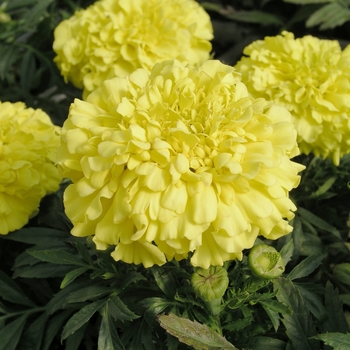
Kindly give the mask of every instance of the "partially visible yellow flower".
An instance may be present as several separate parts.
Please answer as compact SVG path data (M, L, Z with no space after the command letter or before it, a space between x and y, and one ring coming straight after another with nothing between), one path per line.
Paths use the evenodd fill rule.
M72 104L69 115L62 129L58 161L66 177L71 178L73 182L65 192L64 199L66 211L74 226L72 234L76 236L93 236L98 249L105 249L110 245L116 246L112 255L114 259L137 264L141 263L146 267L165 264L166 260L186 258L192 251L191 264L207 269L210 265L217 266L234 258L242 259L242 250L252 247L259 234L273 240L288 233L292 230L287 221L294 216L295 206L288 197L289 191L298 185L303 166L289 160L298 153L295 129L287 110L263 99L250 98L246 88L233 68L216 61L209 60L198 68L183 65L177 61L166 61L155 65L150 75L143 69L137 70L127 77L107 80L84 101L78 99Z
M213 30L209 16L195 0L99 0L85 10L77 11L74 16L60 23L55 30L54 34L55 38L53 48L57 55L54 59L66 81L70 80L77 87L84 88L84 96L99 86L105 79L112 78L116 76L123 77L139 68L143 68L149 72L155 63L168 59L177 59L183 63L200 64L209 58L211 47L210 41L213 37Z
M339 165L340 158L345 154L350 152L350 44L343 52L337 41L323 40L311 36L295 39L293 33L285 32L275 37L267 37L263 40L256 41L244 48L244 54L248 56L241 59L235 67L243 75L242 79L253 97L261 97L272 100L277 104L285 107L291 112L298 136L298 142L301 153L308 154L312 151L314 155L332 159L335 165Z
M58 189L61 179L58 170L54 164L59 141L58 127L54 126L46 113L39 109L26 108L25 104L21 102L14 103L6 102L0 102L0 234L6 234L22 227L26 224L31 216L36 214L41 200L45 195Z

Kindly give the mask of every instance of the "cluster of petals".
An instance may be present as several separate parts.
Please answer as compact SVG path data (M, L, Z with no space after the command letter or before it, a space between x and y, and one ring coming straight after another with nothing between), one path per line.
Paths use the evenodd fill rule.
M211 45L210 41L213 37L213 31L209 15L204 10L195 0L99 0L86 9L77 11L72 17L61 22L55 29L53 48L57 55L54 59L66 81L70 80L76 87L84 89L84 98L105 80L116 76L123 77L129 74L137 68L143 68L149 72L155 63L168 59L176 59L184 63L201 64L210 57Z
M26 108L25 104L21 102L14 103L6 102L0 102L0 234L4 235L22 227L27 223L30 217L36 214L41 200L45 195L58 189L61 177L55 164L56 154L60 141L58 127L54 126L46 113L39 109Z
M76 99L71 106L68 118L62 129L58 161L64 175L73 181L64 194L66 212L73 224L72 234L76 236L92 235L98 249L105 249L111 245L115 246L112 256L117 261L139 264L149 267L154 264L161 265L173 259L179 260L189 257L192 265L204 268L222 265L226 261L242 257L242 250L252 247L259 234L273 240L288 233L292 230L288 222L294 216L295 206L289 197L289 191L298 185L300 178L298 174L304 167L290 159L299 153L296 141L296 131L287 110L261 98L255 99L250 96L238 73L234 69L215 60L209 60L197 68L172 60L156 64L150 73L140 68L127 77L107 80L84 101Z
M338 41L319 39L310 35L295 39L292 33L285 31L280 35L253 42L244 49L245 56L236 64L235 68L242 73L242 78L252 96L265 98L273 101L277 104L285 107L291 112L298 136L298 142L301 153L307 154L312 153L323 158L331 158L334 164L338 165L341 157L350 152L350 140L348 136L350 132L350 44L342 51Z

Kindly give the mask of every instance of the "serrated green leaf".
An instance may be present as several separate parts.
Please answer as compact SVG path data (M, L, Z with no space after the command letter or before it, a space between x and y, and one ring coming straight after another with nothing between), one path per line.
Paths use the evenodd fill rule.
M23 266L18 268L14 271L13 278L21 277L26 278L45 278L60 277L64 277L71 269L71 267L66 265L60 266L56 264L46 263L38 263L31 266Z
M304 350L320 350L319 345L317 341L311 340L309 338L317 334L309 312L301 295L290 279L280 278L272 281L274 288L277 292L276 296L277 300L287 305L292 309L292 315L284 314L282 320L282 321L286 328L286 333L293 345L293 349Z
M174 276L171 272L165 271L159 267L155 266L151 268L152 273L158 286L164 293L166 295L171 298L176 294L176 288L177 282Z
M91 281L86 280L88 281L74 281L65 288L56 293L46 306L47 311L49 314L53 314L56 311L63 308L68 304L67 300L70 294L74 292L79 292L82 288L83 290L86 286L90 285Z
M157 297L153 297L151 298L147 298L141 301L140 304L141 307L147 309L147 314L154 316L156 316L161 313L169 307L169 306L173 306L175 303L166 299Z
M111 317L111 312L109 309L109 303L103 307L102 313L102 319L99 332L98 341L98 350L126 350L120 339L118 333L114 324Z
M36 5L34 4L38 1L36 0L12 0L6 3L6 11L11 11L21 7L29 6Z
M307 307L310 312L314 315L316 319L320 321L324 321L327 316L327 313L325 308L320 297L316 295L313 291L308 289L308 285L304 284L302 284L294 283L294 286L299 290L300 294L304 300Z
M41 21L45 13L47 8L54 0L38 0L40 1L36 1L34 6L29 8L29 9L23 18L25 25L26 28L29 29L34 26Z
M79 349L85 333L88 323L85 323L84 325L77 330L71 335L66 339L66 345L65 350L77 350Z
M263 305L262 306L269 317L271 321L274 328L275 332L277 332L280 325L280 317L278 313L274 311L271 310Z
M287 278L291 280L293 280L305 277L309 275L314 271L317 269L317 268L321 263L325 257L325 255L323 254L315 254L307 257L303 260L296 266L293 269L288 275Z
M328 317L326 321L323 324L323 331L330 332L340 332L344 333L349 331L349 327L346 321L344 314L343 306L341 301L339 297L339 293L338 290L333 288L332 284L328 281L326 284L325 299L325 306Z
M55 337L59 332L62 328L63 325L67 319L71 314L73 310L66 310L64 311L59 313L54 317L50 319L49 319L44 335L41 350L48 350L52 349L52 348L51 344Z
M90 252L86 246L79 240L77 240L76 243L76 247L79 253L79 254L87 264L92 265L93 263L90 253Z
M131 334L127 334L129 332L125 332L128 338L132 338L131 341L130 345L127 350L139 350L142 345L144 350L156 350L155 344L153 340L152 329L149 324L144 320L146 319L143 319L139 322L136 321L131 324L135 327L129 328L131 332ZM124 335L123 333L123 338L121 339L124 339Z
M0 269L0 298L4 299L13 303L27 306L31 307L35 307L35 305L26 295L16 283L8 276L3 272Z
M225 8L220 5L214 3L206 2L202 2L201 6L208 11L213 11L219 13L225 17L238 22L255 23L265 25L276 25L280 26L284 24L283 19L276 15L268 12L258 11L260 10L240 11L232 10L229 8Z
M325 181L325 183L321 186L314 192L310 195L310 199L316 198L321 196L327 192L331 187L338 177L334 176Z
M0 330L0 350L15 350L20 339L27 319L27 315L22 315L24 316L19 317L10 323L9 323L4 327Z
M64 288L72 282L78 277L80 276L88 270L89 270L89 267L80 267L76 269L67 273L63 280L62 281L60 287L62 289Z
M343 263L336 265L333 270L333 277L341 283L348 285L350 285L350 263Z
M40 227L26 227L28 228L23 228L17 231L9 233L8 235L4 236L4 239L14 240L14 241L31 244L42 244L46 246L51 243L57 241L61 241L66 239L69 237L69 233L67 232L50 228Z
M176 337L182 342L193 347L195 349L206 350L210 350L219 349L223 350L238 349L230 343L223 337L211 329L207 326L199 323L195 321L191 321L188 319L177 316L173 314L168 315L162 315L158 317L160 324L167 332Z
M69 294L66 299L67 303L77 303L100 297L110 293L114 292L114 288L112 287L108 287L100 285L89 285L85 287L82 287L78 290Z
M306 26L309 27L320 25L320 30L331 29L343 24L349 19L350 11L349 11L338 3L334 2L326 5L321 8L312 14L306 22Z
M0 65L0 80L5 80L7 75L10 71L10 68L16 61L20 56L19 50L18 50L17 46L0 43L0 58L1 56Z
M20 346L18 350L40 350L45 328L48 318L48 314L44 313L38 317L35 321L31 322L29 326L25 331L21 337Z
M86 264L81 260L80 256L69 253L63 250L31 250L33 251L28 251L29 254L40 260L51 263L56 264L63 265L67 265L86 266Z
M243 349L256 350L287 350L286 343L278 339L274 338L260 336L258 337L251 337L247 340L246 340L242 346ZM240 348L239 344L236 345Z
M134 319L139 318L139 316L135 314L130 310L128 308L122 301L119 297L115 296L111 296L107 303L107 304L110 314L115 320L126 321L131 321Z
M32 85L36 80L34 80L35 70L36 72L35 56L32 52L28 50L23 55L20 67L20 84L22 89L27 92L29 91Z
M75 332L90 320L93 315L99 310L106 301L106 300L102 299L104 300L99 300L85 306L71 317L66 324L63 329L63 331L61 335L61 340L65 339Z
M265 307L275 312L283 314L291 314L292 312L292 310L286 305L282 303L272 299L267 299L263 300L259 300L258 303Z
M310 223L316 227L321 229L324 231L332 233L336 238L341 239L340 233L339 232L336 228L325 221L311 212L302 207L298 207L297 213L301 216L301 218L305 220Z
M317 339L322 341L327 345L328 345L332 346L334 350L349 350L350 348L350 335L349 333L345 334L341 333L323 333L325 334L320 334L312 338Z
M16 257L15 262L13 266L14 271L15 270L18 268L25 266L32 266L40 262L40 261L29 254L28 255L27 251L24 251L24 252L20 254Z
M291 259L293 254L294 248L294 243L292 239L290 239L287 244L284 245L280 251L280 254L286 266L288 263Z

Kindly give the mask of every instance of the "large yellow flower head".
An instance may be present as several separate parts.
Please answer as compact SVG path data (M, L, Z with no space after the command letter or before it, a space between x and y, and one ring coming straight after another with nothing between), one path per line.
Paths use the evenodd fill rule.
M342 155L350 152L350 119L350 44L343 52L337 41L323 40L311 36L295 39L293 33L285 32L275 37L267 37L263 40L256 41L244 48L244 54L248 56L241 59L235 67L242 75L242 79L253 97L261 97L272 100L277 104L285 107L291 112L297 131L300 151L305 154L313 153L314 155L332 159L337 166Z
M55 30L54 34L55 38L53 48L57 55L54 59L66 81L69 80L79 88L84 88L84 96L100 85L106 78L123 77L139 68L144 68L149 72L155 63L168 59L176 59L184 63L200 64L209 58L211 47L210 41L213 37L213 31L209 15L204 10L195 0L99 0L85 10L77 11L74 16L60 23Z
M22 227L28 222L29 218L37 212L40 201L45 195L58 189L61 178L58 170L54 164L59 143L58 127L53 125L48 115L39 109L26 108L25 104L21 102L14 103L6 102L0 102L0 234L5 234Z
M67 214L74 226L72 234L78 236L93 235L98 249L104 249L111 245L117 246L112 254L114 259L137 264L142 263L145 267L164 264L166 260L186 258L190 251L192 265L207 268L211 265L222 265L225 261L242 257L242 250L251 247L259 234L271 239L275 239L292 231L287 220L292 218L295 207L288 197L289 191L299 183L302 166L289 160L298 153L295 130L289 111L263 99L255 99L249 96L246 88L233 68L216 61L209 60L197 68L186 66L177 61L165 61L154 66L150 75L144 69L138 69L127 77L110 79L88 96L87 101L75 100L62 130L58 162L72 182L65 192L64 200Z

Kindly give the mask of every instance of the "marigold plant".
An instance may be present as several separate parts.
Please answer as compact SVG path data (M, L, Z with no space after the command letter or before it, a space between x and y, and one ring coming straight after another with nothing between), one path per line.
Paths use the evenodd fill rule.
M58 127L54 126L46 113L39 109L26 108L25 104L21 102L14 103L6 102L0 102L0 234L6 234L24 226L37 211L41 200L45 195L58 189L61 177L54 163L59 142Z
M92 235L99 250L115 244L114 259L146 266L161 265L168 260L186 258L190 252L192 265L207 268L211 265L222 265L225 261L242 257L242 250L251 247L259 234L273 240L292 231L288 223L296 208L288 196L289 191L298 185L302 166L289 159L299 153L296 142L296 132L287 110L263 99L250 98L246 88L235 69L210 59L198 68L186 66L177 61L166 61L155 65L150 75L142 68L125 77L107 80L84 101L78 99L72 104L68 118L62 129L62 142L57 159L65 175L74 182L66 190L64 200L67 214L74 226L72 234L78 236Z
M235 67L243 76L243 80L252 96L270 99L277 104L285 107L291 112L298 135L298 142L301 152L305 154L313 153L314 155L332 159L335 165L339 165L340 158L345 154L350 152L350 144L349 140L350 126L349 118L350 110L350 44L342 51L338 41L320 39L309 35L295 39L292 33L284 31L281 35L274 37L267 37L263 40L256 41L244 48L244 54L248 56L241 59Z
M66 81L70 80L75 85L80 88L84 88L84 96L100 85L105 79L117 76L123 77L138 68L143 68L149 72L154 64L165 59L177 59L184 63L200 64L209 58L211 47L210 41L213 36L213 30L209 16L195 0L99 0L85 10L79 10L70 18L61 22L55 30L53 48L57 55L55 61Z

